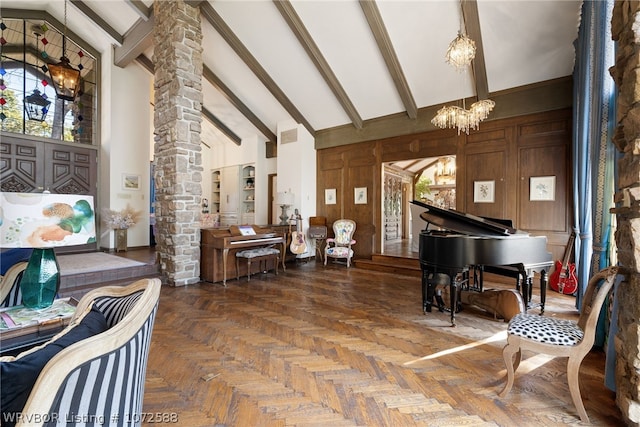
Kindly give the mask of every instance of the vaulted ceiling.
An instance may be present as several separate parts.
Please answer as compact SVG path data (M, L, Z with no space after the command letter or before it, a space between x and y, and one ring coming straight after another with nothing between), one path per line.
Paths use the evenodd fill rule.
M575 59L574 44L579 26L581 1L519 0L376 0L291 1L210 0L189 2L201 9L204 53L203 94L203 141L222 140L240 144L243 138L258 136L259 141L276 141L277 123L291 118L315 135L330 129L346 127L363 133L375 119L397 115L411 121L425 120L419 113L422 109L477 96L484 98L512 89L571 76ZM114 48L114 64L124 67L135 61L151 72L153 68L153 0L68 0L67 27L103 54ZM475 40L478 50L473 70L458 72L444 61L445 50L457 34L463 22L470 37ZM46 12L60 23L64 21L64 2L60 0L2 0L3 17L15 15L17 10L38 10Z

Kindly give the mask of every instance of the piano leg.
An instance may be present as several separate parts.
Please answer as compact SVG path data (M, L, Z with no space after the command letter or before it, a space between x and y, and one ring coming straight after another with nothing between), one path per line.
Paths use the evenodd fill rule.
M227 270L227 261L229 250L229 248L224 248L223 251L223 286L227 287L226 286Z
M430 280L431 272L423 268L422 273L422 297L423 313L431 312L432 303L434 295L434 283Z
M546 291L548 283L548 279L547 275L546 270L542 269L540 273L540 277L541 297L541 315L544 314L545 305L546 299Z

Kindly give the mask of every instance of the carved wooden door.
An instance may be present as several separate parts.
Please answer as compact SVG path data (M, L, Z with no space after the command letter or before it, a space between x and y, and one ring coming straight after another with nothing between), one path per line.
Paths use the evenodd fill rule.
M97 150L91 147L34 141L3 135L0 150L1 155L0 162L0 189L4 192L41 192L46 190L60 194L79 194L97 196Z

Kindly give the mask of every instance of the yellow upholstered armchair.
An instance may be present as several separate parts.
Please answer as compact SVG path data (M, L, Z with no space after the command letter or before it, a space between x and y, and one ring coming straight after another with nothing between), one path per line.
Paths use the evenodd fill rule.
M324 265L326 265L328 258L340 259L345 258L347 267L351 266L351 260L354 253L352 247L357 241L353 239L353 235L356 229L356 224L353 220L347 219L338 219L333 224L334 237L326 239L325 255L324 260Z

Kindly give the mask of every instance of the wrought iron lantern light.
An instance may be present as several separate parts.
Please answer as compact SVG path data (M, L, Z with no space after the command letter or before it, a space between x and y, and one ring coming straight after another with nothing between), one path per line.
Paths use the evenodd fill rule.
M67 13L67 0L65 0L64 7L64 29L62 41L62 56L58 64L49 64L48 66L50 75L58 98L69 101L74 101L80 90L80 79L81 75L80 71L72 67L66 53L66 35Z
M45 119L51 103L39 90L36 82L36 86L31 95L25 97L23 102L25 111L29 120L43 122ZM37 39L36 46L37 51L39 48L39 40L40 34L36 31L35 34ZM37 62L35 67L38 67Z

